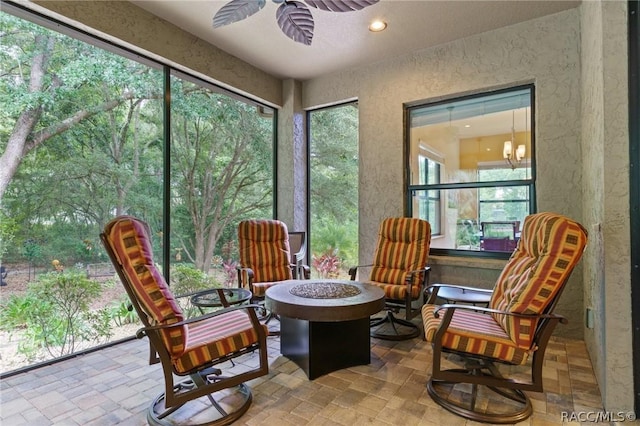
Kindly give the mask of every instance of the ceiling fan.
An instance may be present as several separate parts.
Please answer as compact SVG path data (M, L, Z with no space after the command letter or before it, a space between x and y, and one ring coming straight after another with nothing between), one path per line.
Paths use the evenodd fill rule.
M307 5L321 10L333 12L346 12L360 10L378 2L380 0L304 0L304 3L291 0L272 0L275 4L280 4L276 12L277 23L285 35L295 41L310 46L313 38L314 24L313 17ZM218 28L244 19L256 13L264 7L266 0L231 0L216 13L213 19L213 27Z

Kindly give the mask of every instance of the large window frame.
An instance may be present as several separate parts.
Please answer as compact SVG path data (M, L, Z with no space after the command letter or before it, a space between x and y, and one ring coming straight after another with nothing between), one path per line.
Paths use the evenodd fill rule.
M244 139L249 141L247 145L266 141L272 145L260 145L271 154L258 157L264 164L265 175L263 180L268 182L268 191L263 187L254 193L259 197L269 192L259 214L246 208L239 214L235 221L258 214L275 218L277 210L277 109L259 100L220 86L214 80L198 76L183 67L176 67L166 60L153 58L140 51L80 29L23 5L2 1L2 13L39 26L113 55L152 69L159 75L152 89L159 95L152 98L158 102L154 124L158 130L149 144L156 148L157 169L147 173L158 185L153 194L159 194L155 203L143 206L147 209L133 210L132 205L124 205L124 213L135 215L146 221L145 211L153 211L156 220L150 224L154 232L153 243L157 262L162 265L163 274L168 283L172 284L170 267L179 260L171 245L171 229L177 229L171 225L172 219L178 215L171 207L172 199L176 199L175 188L172 193L172 182L176 176L171 167L175 163L171 148L175 148L176 140L171 134L172 100L175 109L177 90L172 93L171 78L180 78L207 90L208 95L221 97L242 105L246 109L245 113L266 123L259 139L254 132ZM87 225L92 241L87 240L86 249L103 254L98 235L105 221L102 216L98 219L91 215ZM61 360L104 347L106 344L99 344L88 349L84 349L53 359L45 359L45 363ZM224 223L225 238L234 239L235 227L231 221ZM41 364L32 364L7 372L0 372L2 377L37 367ZM116 203L105 201L111 204L109 208L103 210L108 219L118 212ZM45 271L51 269L50 262L40 261L32 267ZM5 193L6 200L15 196L16 191L12 189ZM9 254L15 257L24 256L15 249ZM211 114L201 119L213 121L215 116ZM150 195L138 190L139 198ZM216 255L223 240L219 236ZM233 130L246 127L229 125ZM107 345L118 343L111 340ZM31 279L31 264L28 272ZM133 334L123 339L134 338ZM213 256L203 256L209 260ZM72 263L64 263L69 268ZM85 266L78 262L75 266ZM177 115L174 108L173 117ZM174 287L174 292L180 291Z
M312 109L306 111L307 161L307 251L312 278L348 278L348 266L357 264L358 248L358 199L359 137L358 132L359 124L358 103L357 99Z
M495 189L512 192L520 190L526 191L526 195L503 201L513 204L526 203L528 210L528 214L536 212L535 184L536 180L535 139L535 84L527 84L494 90L478 92L470 95L448 97L434 101L424 100L404 105L405 128L404 140L405 173L404 177L405 199L404 214L408 217L421 217L416 208L418 198L429 198L436 193L442 198L442 209L446 209L447 197L462 191L476 190L478 218L480 214L480 193L489 189ZM515 167L526 167L526 173L518 173L514 176L497 180L481 180L481 170L490 169L507 169L508 163L502 161L502 151L499 160L485 163L478 162L475 181L459 180L450 177L436 182L415 179L417 162L415 158L418 144L415 138L415 117L432 108L432 111L439 111L440 116L431 121L443 123L448 119L449 124L457 118L452 112L453 106L465 103L479 103L486 99L493 99L523 92L527 93L529 105L527 115L529 113L527 151L527 166L516 165ZM436 248L432 247L430 251L433 255L485 257L504 259L510 256L510 251L495 251L491 249L486 250L479 245L475 248L463 249L455 248ZM470 232L481 234L480 219L474 222L458 220L458 227L462 226L475 227ZM438 223L432 225L433 230L432 237L441 235L440 228L444 229L445 213L442 213ZM467 116L482 116L485 112L475 113L471 112ZM495 106L495 110L502 111L500 106ZM458 118L462 117L458 111ZM516 147L514 139L514 151Z

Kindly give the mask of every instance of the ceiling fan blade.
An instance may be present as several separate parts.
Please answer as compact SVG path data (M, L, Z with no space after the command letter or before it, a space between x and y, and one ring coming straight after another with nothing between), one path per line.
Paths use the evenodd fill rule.
M295 41L307 45L311 45L313 36L314 24L313 17L309 9L302 3L295 1L287 1L279 6L276 13L277 23L285 35Z
M254 14L263 8L267 0L232 0L221 8L215 15L213 19L213 27L216 28L240 21Z
M364 8L379 2L379 0L304 0L308 5L322 10L336 12L344 12L360 10Z

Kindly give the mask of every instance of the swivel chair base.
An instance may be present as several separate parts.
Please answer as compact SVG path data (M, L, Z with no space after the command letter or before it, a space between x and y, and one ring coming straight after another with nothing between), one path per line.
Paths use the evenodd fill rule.
M249 409L252 402L252 394L250 389L245 383L213 393L177 406L167 408L165 404L165 392L154 399L147 412L147 423L154 426L174 426L180 424L192 426L221 426L228 425L236 421ZM173 389L175 393L192 389L196 386L193 380L189 379L175 385ZM209 383L226 379L220 376L209 376L205 378Z
M522 390L502 388L485 385L471 384L472 390L470 398L460 398L460 394L452 391L454 385L466 384L462 382L455 382L435 379L431 378L427 384L427 390L433 401L454 414L476 422L499 424L513 424L521 422L531 416L533 409L529 398ZM488 404L492 406L498 406L504 409L498 412L488 411L477 406L478 385L490 390L503 398L504 404ZM452 369L445 371L463 374L480 375L490 377L495 376L482 372L463 369Z
M369 336L381 339L397 341L411 339L419 336L421 332L419 327L415 324L413 322L395 317L394 313L389 310L385 316L381 318L371 318L370 325L372 329ZM384 333L380 331L383 327L386 328L384 324L390 324L388 325L393 331L393 333Z

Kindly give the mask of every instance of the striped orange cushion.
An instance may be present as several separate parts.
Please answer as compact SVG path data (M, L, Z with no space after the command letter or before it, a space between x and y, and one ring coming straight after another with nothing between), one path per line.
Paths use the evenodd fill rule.
M518 347L509 337L492 316L473 311L461 310L456 310L448 329L443 338L442 346L452 350L479 355L508 362L513 364L520 365L526 362L529 354L527 350ZM432 342L436 332L444 315L444 311L439 312L439 318L434 318L434 312L437 306L427 304L422 307L422 315L426 341Z
M233 311L228 313L210 318L206 320L189 324L189 329L184 354L173 358L174 369L179 373L185 373L204 364L248 347L258 341L258 335L245 311ZM267 327L262 325L266 333L268 333Z
M109 242L131 283L141 307L147 314L151 324L172 324L183 320L185 316L173 296L162 275L158 270L153 260L153 254L146 224L138 219L128 216L121 216L108 223L105 229ZM167 347L172 354L182 354L184 347L184 334L187 330L184 326L167 331L163 331L163 338Z
M286 223L276 220L247 220L241 222L238 227L240 267L253 269L254 274L253 283L281 281L293 278L290 262L290 250Z
M370 281L382 284L387 298L403 299L406 292L406 282L412 278L410 272L424 268L427 264L431 237L430 222L421 219L401 217L402 218L387 218L383 220L379 228L378 239L374 256L373 265L370 276ZM412 297L419 298L421 281L416 280L415 285L412 289ZM416 278L423 278L419 274Z
M368 281L368 283L379 287L383 290L387 299L405 300L408 289L408 286L405 284L401 285L380 283L373 281ZM411 285L411 299L417 299L421 294L421 289L420 285Z
M262 282L258 283L254 282L252 288L252 292L253 296L260 297L264 297L267 289L275 285L279 284L279 282Z
M587 241L587 233L581 225L563 216L552 213L540 213L526 216L520 242L498 279L493 292L489 307L510 312L539 314L544 312L563 286L573 269L580 259ZM497 314L493 315L517 346L523 349L530 348L538 321Z

